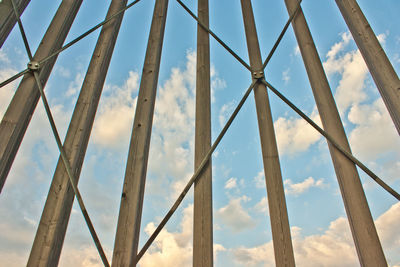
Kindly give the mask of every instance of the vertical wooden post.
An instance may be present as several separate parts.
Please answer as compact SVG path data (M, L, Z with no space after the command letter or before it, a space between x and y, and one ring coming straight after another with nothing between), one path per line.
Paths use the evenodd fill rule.
M17 21L17 19L15 16L11 1L12 0L4 0L0 2L0 48L1 48ZM27 5L29 4L30 0L14 0L17 7L18 12L21 16Z
M113 255L112 266L135 266L139 238L142 210L148 159L152 125L158 78L163 40L168 4L168 0L156 0L145 59L142 75L132 133L122 194Z
M86 75L82 87L68 130L64 146L65 150L70 162L73 173L77 183L78 181L95 115L113 51L123 16L123 13L103 26ZM74 197L74 193L70 184L68 175L61 157L58 162L36 235L28 262L27 266L56 266L58 263L70 215ZM126 6L127 0L113 0L110 5L107 15L108 18Z
M254 91L258 121L266 182L272 232L276 266L295 266L295 263L292 244L283 185L278 153L268 95L265 85L259 83L255 86ZM258 75L263 75L261 56L252 7L250 0L241 0L242 9L251 68L256 73L253 73L253 79Z
M197 33L197 64L196 87L196 111L195 146L195 169L197 169L210 148L211 144L211 121L210 86L210 62L209 33L198 24ZM213 230L212 207L212 165L210 160L204 168L194 186L194 221L193 244L193 267L209 267L213 266ZM198 19L208 27L209 23L209 9L208 0L198 0Z
M394 69L386 55L377 38L359 6L355 0L335 0L361 53L372 76L392 119L399 134L400 134L400 81Z
M34 76L28 72L23 78L0 124L0 192L3 187L12 164L19 147L34 111L40 96ZM58 9L37 50L33 58L36 62L40 60L60 49L66 37L83 0L63 0ZM44 87L58 56L54 56L40 67L39 77Z
M358 254L361 266L387 266L386 262L369 208L360 180L358 173L354 164L332 145L328 143L335 170L346 210L349 222ZM323 126L325 131L329 133L340 146L350 152L350 148L340 118L339 114L324 71L309 29L301 8L293 20L292 24L303 59L311 85ZM293 13L297 4L297 0L285 0L289 14Z

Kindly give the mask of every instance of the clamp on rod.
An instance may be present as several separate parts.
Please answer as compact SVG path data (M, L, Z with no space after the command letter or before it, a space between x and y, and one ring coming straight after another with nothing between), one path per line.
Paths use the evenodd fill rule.
M40 67L40 66L39 62L36 61L32 61L28 63L27 66L30 71L38 71Z
M252 76L254 80L256 80L260 81L260 79L263 79L265 77L264 72L263 70L258 70L256 71L252 71Z

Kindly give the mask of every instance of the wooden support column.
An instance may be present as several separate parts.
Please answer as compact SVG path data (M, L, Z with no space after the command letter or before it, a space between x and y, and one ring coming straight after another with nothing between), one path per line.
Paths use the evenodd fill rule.
M285 198L281 172L278 153L268 95L266 87L261 83L257 83L254 88L254 92L258 121L266 182L272 232L276 266L295 266L293 250ZM262 62L252 7L250 0L241 0L242 9L249 55L252 70L258 75L263 75ZM253 80L255 76L253 72Z
M198 24L197 33L197 64L196 87L196 115L195 138L195 170L198 168L211 146L211 114L210 91L210 62L209 33ZM213 267L213 230L212 207L212 165L211 158L194 184L194 221L193 244L193 267ZM209 23L209 7L208 0L198 0L198 19L208 27Z
M358 173L354 164L338 150L328 142L331 155L346 210L351 230L356 247L361 266L387 266L386 262L375 227L368 205L360 180ZM334 99L313 40L302 10L300 9L293 21L292 24L308 75L324 130L331 135L338 144L349 152L351 152L340 118ZM289 14L292 14L296 8L297 0L285 0Z
M135 266L138 247L142 211L150 143L156 93L162 48L168 5L168 0L156 0L145 59L137 103L127 164L118 221L113 255L112 266Z
M359 6L355 0L335 0L361 53L380 93L398 132L400 135L400 81L394 69L386 55L371 27Z
M81 90L68 130L64 146L67 155L70 162L72 171L77 183L79 178L91 131L95 115L114 48L123 16L123 13L103 26L84 80ZM74 199L74 193L69 181L69 178L62 160L60 156L45 205L39 225L28 262L27 266L57 266L59 259ZM127 0L112 0L107 14L107 18L111 16L122 9L126 6Z
M9 171L29 123L38 102L40 95L34 76L28 72L23 78L13 97L9 106L0 124L0 192L6 180ZM66 37L83 0L63 0L58 9L37 50L33 58L34 61L39 61L60 49ZM41 66L40 65L39 77L43 86L45 86L56 60L58 56L54 56Z
M0 48L1 48L17 21L13 8L11 1L12 0L4 0L0 2ZM21 16L27 5L29 4L30 0L14 0L17 7L18 13Z

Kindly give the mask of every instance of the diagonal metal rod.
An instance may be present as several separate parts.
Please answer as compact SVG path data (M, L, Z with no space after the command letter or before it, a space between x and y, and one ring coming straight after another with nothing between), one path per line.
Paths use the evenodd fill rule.
M46 97L38 74L36 70L31 72L32 73L36 81L48 118L50 124L58 147L63 161L72 187L85 220L99 253L104 265L108 267L110 266L95 230L85 206L83 200L75 182L72 172L70 164L67 157L57 130L50 108ZM25 32L17 10L14 3L14 0L11 0L21 33L28 56L31 62L33 58L32 55Z
M203 23L199 20L197 16L180 0L177 0L177 1L189 14L191 16L197 21L199 25L205 29L210 35L214 37L214 39L218 42L233 56L245 67L250 71L252 71L251 67L241 58L227 45L215 34Z
M0 192L4 185L11 167L30 121L40 97L40 92L38 91L35 79L33 75L27 73L24 77L16 90L12 99L1 121L0 126ZM73 1L67 0L62 0L58 8L34 56L35 61L46 56L61 47L69 31L83 0L77 0ZM45 64L40 67L39 75L43 88L46 83L55 64L57 57L54 57ZM38 69L38 64L32 62L30 68Z
M82 84L79 96L64 140L63 147L67 153L71 168L74 174L75 182L78 185L83 162L84 160L93 123L112 55L122 20L123 14L106 23L102 28L99 36L84 80ZM28 267L40 265L43 266L53 266L57 265L59 261L71 211L75 196L70 184L70 181L63 162L62 158L60 157L52 180L49 192L40 220L27 264ZM127 0L112 0L107 13L106 18L117 12L122 8L126 6Z
M12 82L22 76L29 72L29 70L27 67L26 69L18 73L6 80L0 83L0 88L1 88Z
M277 145L268 93L264 84L258 83L254 89L254 96L261 150L266 189L267 192L270 222L274 252L275 264L278 267L295 267L295 262L290 227L285 195ZM262 69L262 61L252 4L252 0L240 0L244 27L248 53L251 67L256 71L252 75L252 79L255 80L264 76Z
M10 2L11 1L4 0L0 2L0 15L1 13L0 20L0 50L8 37L10 33L14 27L17 21L15 18L13 8L6 2ZM30 2L30 0L17 0L17 6L18 12L21 16L22 14Z
M211 156L211 155L218 145L227 130L239 111L246 100L252 89L255 85L257 81L254 81L247 90L233 113L214 143L191 178L186 186L167 214L153 233L149 238L140 251L137 256L137 264L155 239L172 216L186 195L188 191L194 182L198 179L201 172ZM270 52L267 58L271 58L276 50L276 48L279 44L281 39L284 34L281 33L280 37L279 37L274 46ZM180 3L189 13L193 17L198 21L200 26L201 26L207 31L211 34L211 30L210 30L199 22L196 16L182 3ZM289 19L290 22L295 15L297 9ZM286 24L282 32L285 32L287 28ZM301 1L303 0L299 0L299 8ZM269 60L264 64L267 65ZM179 2L181 0L176 0Z
M33 59L32 58L31 50L30 50L28 42L26 38L26 35L20 19L18 11L13 0L11 0L11 1L13 8L14 13L17 19L17 20L21 33L23 32L22 36L25 47L28 54L29 60ZM26 69L18 73L6 80L0 83L0 88L7 85L8 84L17 79L30 71L29 70L27 67Z
M44 58L39 61L39 65L41 65L62 52L76 43L92 33L99 28L117 16L122 14L125 11L136 4L142 0L136 0L128 5L124 8L119 11L112 16L101 22L90 29L73 40L65 45L61 48L50 55ZM6 80L1 83L0 84L0 88L3 87L13 81L22 76L28 72L30 72L28 68L24 70Z
M108 18L96 25L67 44L52 54L39 61L39 64L42 64L51 58L57 55L68 48L87 36L102 26L109 21L116 17L120 15L125 11L136 4L142 0L137 0L129 4L124 8L114 14Z
M46 112L49 121L61 156L62 160L64 164L72 187L80 208L84 217L86 223L88 227L97 249L103 262L104 266L108 267L110 266L107 259L99 239L97 235L88 213L85 206L79 190L76 184L75 179L73 176L70 164L64 149L55 124L49 105L42 86L39 79L39 75L34 70L33 74L37 83Z
M264 70L275 52L281 41L292 21L300 9L302 0L299 0L299 1L295 10L289 18L283 29L280 34L273 47L267 57L263 64L263 65L262 69Z
M398 133L400 136L400 80L372 28L356 0L335 0L336 3L344 19L365 62L374 81Z
M400 194L398 193L381 179L365 165L356 158L350 153L344 149L324 130L320 127L304 113L274 87L270 83L265 80L261 81L276 95L305 120L315 129L322 135L337 149L350 160L359 167L384 189L398 200L400 201Z
M15 4L14 0L11 0L12 5L13 7L14 13L16 17L19 28L20 29L24 44L30 61L32 60L32 55L27 38L25 32L25 31L22 24L19 13Z
M366 196L355 164L329 142L328 143L329 150L343 201L356 250L361 266L365 267L388 266L385 258L368 204ZM334 98L319 55L305 17L301 9L300 10L292 23L294 33L297 40L304 64L322 123L325 130L342 148L351 153L351 150ZM294 11L298 0L284 0L289 14Z
M209 161L214 151L217 147L240 110L254 87L258 81L254 80L245 93L234 111L216 139L211 147L206 154L198 167L177 199L166 215L149 238L140 251L136 257L138 263L141 258L147 250L169 220L177 209L183 200L189 190L193 184L198 178L203 169Z

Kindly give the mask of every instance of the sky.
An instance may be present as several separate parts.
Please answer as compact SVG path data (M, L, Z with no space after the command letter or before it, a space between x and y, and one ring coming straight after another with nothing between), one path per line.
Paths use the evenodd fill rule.
M300 266L359 266L342 199L325 140L276 97L269 93L277 140L296 263ZM125 13L101 98L80 179L79 188L109 260L111 260L129 143L154 1L143 0ZM142 246L169 209L193 172L196 47L196 23L175 1L170 0L158 84L139 246ZM274 266L273 248L254 99L252 93L213 155L213 223L215 266ZM400 140L376 87L334 1L307 0L302 6L336 101L353 154L396 190L400 192ZM0 266L22 266L26 264L59 154L41 102L39 102L0 197ZM99 32L99 30L60 54L46 87L46 91L60 135L64 138ZM211 38L212 136L214 140L251 82L251 76L243 66ZM266 70L266 79L315 121L320 120L294 34L290 27ZM177 211L141 261L139 266L191 266L192 254L193 190L191 190ZM400 266L400 203L359 170L360 176L389 267ZM400 67L400 34L398 13L400 2L396 0L358 0L360 5L398 74ZM210 28L241 57L248 63L247 50L239 0L210 1ZM101 266L101 262L78 207L74 203L59 266ZM284 1L252 0L263 60L267 56L288 17ZM35 51L61 1L37 0L31 2L21 18L31 47ZM0 51L0 81L26 68L28 60L18 28L14 29ZM67 37L68 42L104 19L110 1L85 0ZM0 113L2 117L20 80L0 89ZM183 1L196 13L197 1Z

